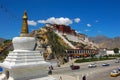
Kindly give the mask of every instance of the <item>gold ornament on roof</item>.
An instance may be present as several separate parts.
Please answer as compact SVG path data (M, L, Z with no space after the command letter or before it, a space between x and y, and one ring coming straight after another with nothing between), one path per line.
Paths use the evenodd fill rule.
M23 37L27 37L29 32L28 29L28 25L27 21L28 17L27 16L27 12L25 11L23 16L23 20L21 33L20 36Z

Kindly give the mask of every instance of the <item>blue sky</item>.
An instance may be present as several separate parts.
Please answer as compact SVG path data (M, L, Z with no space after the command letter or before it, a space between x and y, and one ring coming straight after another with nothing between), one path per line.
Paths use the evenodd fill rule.
M104 35L109 37L113 37L120 36L120 0L0 0L0 37L4 38L11 39L16 36L19 36L21 30L22 22L22 17L25 10L26 10L28 15L29 31L32 32L30 31L38 29L43 26L44 26L46 22L54 23L59 24L63 24L71 26L71 28L75 29L77 32L85 34L89 36Z

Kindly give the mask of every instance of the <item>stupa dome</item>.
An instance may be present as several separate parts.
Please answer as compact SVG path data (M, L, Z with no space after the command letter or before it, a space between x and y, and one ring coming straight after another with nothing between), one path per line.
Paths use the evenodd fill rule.
M35 46L36 40L35 42L35 38L31 37L14 37L12 41L13 43L14 50L33 50Z

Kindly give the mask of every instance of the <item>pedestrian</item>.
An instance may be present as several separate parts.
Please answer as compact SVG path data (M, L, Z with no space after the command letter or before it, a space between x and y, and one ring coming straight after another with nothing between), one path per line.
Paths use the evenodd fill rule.
M49 68L48 74L51 75L52 75L52 70Z
M60 67L60 63L61 62L57 61L57 66Z
M82 78L82 80L86 80L86 77L85 74Z
M62 77L60 76L59 80L62 80Z
M53 70L53 66L51 64L51 70Z
M49 70L53 70L53 66L51 66L53 65L49 66Z

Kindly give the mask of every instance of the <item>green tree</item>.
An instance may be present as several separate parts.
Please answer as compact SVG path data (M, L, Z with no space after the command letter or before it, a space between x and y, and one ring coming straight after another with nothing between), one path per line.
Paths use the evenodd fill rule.
M114 53L119 53L119 48L114 48Z
M60 37L51 30L48 30L47 37L48 35L48 41L49 39L48 44L51 45L52 50L54 57L59 59L62 64L64 62L62 61L64 57L67 57L68 56L66 52L65 54L65 50L68 48L66 47L60 43L60 39L61 41Z

